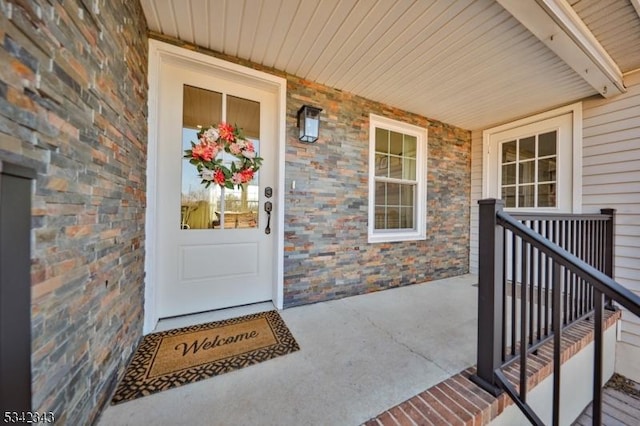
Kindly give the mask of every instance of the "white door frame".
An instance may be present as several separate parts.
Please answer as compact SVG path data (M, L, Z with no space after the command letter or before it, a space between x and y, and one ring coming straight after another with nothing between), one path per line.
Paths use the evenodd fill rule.
M193 67L215 69L276 93L278 122L276 126L277 140L275 144L277 152L276 179L277 184L274 188L274 217L277 231L274 235L273 252L274 270L272 300L277 309L283 309L284 225L284 189L286 122L286 79L222 60L217 58L151 39L149 39L149 62L148 79L149 83L148 116L147 184L146 188L147 206L145 220L145 276L144 335L152 332L158 322L157 303L156 299L157 269L160 261L157 251L157 233L158 233L156 185L158 173L158 139L157 131L159 111L158 96L160 88L160 75L161 65L165 62L178 63Z

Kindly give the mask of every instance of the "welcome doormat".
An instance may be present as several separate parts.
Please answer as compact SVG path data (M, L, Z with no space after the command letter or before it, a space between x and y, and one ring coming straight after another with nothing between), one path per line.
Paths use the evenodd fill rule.
M279 315L276 310L225 320L150 334L144 337L113 397L112 404L116 404L229 372L299 350L299 346Z

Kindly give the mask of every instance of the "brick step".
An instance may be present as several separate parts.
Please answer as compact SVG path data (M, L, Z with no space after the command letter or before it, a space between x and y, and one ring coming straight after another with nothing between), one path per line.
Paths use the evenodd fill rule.
M363 424L365 426L444 425L486 425L503 412L505 408L514 403L505 392L496 398L482 389L469 379L476 371L475 365L451 377L376 416ZM593 323L585 318L563 331L561 361L564 363L588 345L594 339ZM549 341L539 348L537 355L531 355L528 364L527 385L530 392L538 384L553 373L553 342ZM603 329L607 329L615 325L617 320L621 317L621 312L605 311ZM515 361L505 372L508 378L510 372L519 371L519 362Z

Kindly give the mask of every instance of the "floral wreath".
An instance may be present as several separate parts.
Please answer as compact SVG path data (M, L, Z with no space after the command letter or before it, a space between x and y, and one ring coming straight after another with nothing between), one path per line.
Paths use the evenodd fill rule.
M198 133L198 143L191 142L192 148L185 151L184 158L188 158L190 164L195 165L206 189L213 183L225 188L233 189L236 184L238 188L243 188L243 184L250 182L260 167L263 159L256 154L253 142L245 138L241 129L226 123L220 123L219 125L201 129ZM241 161L232 161L230 167L224 166L222 158L216 158L220 152L227 152Z

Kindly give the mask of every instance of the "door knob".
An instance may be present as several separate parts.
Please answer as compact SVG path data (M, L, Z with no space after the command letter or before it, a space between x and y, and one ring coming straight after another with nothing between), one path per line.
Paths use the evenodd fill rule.
M265 212L267 212L267 224L265 230L265 234L270 234L271 230L270 226L271 212L273 207L272 202L269 201L265 202L264 207Z

